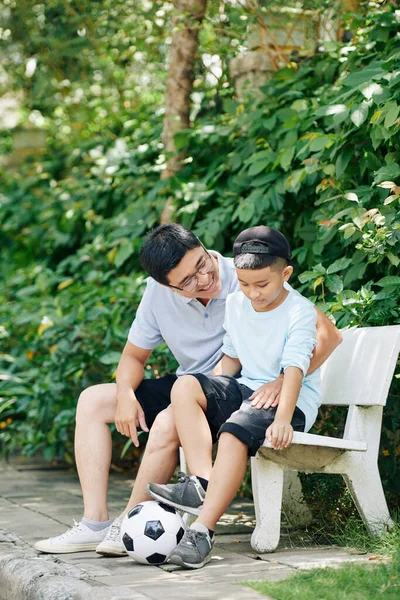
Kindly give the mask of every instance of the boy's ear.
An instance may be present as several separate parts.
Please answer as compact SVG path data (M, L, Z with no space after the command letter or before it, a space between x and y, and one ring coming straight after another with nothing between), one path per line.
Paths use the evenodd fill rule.
M285 282L287 282L292 274L293 272L293 267L289 265L285 267L283 271L283 278Z

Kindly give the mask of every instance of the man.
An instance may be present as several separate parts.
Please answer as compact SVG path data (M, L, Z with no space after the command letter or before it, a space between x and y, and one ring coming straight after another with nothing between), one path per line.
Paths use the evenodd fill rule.
M95 550L101 554L118 556L126 553L120 538L121 519L131 507L142 501L150 499L147 490L147 483L167 483L176 468L179 444L170 404L170 391L177 377L189 373L218 374L224 334L223 325L226 297L240 288L232 260L214 252L208 252L192 232L177 223L158 227L148 235L141 249L142 266L150 276L146 290L139 306L117 369L116 383L95 385L85 390L79 398L76 417L75 452L77 467L84 499L84 518L61 536L38 542L35 547L42 552L61 553ZM114 421L119 432L131 438L135 446L139 445L137 429L150 430L149 437L132 493L125 510L113 521L108 520L107 494L108 476L111 459L111 435L108 425ZM309 373L318 368L328 357L341 340L341 335L325 315L318 310L317 331L317 344L311 360ZM162 341L166 342L179 364L176 375L168 375L157 380L143 380L145 364L151 353ZM271 406L277 406L283 375L264 388L261 400Z

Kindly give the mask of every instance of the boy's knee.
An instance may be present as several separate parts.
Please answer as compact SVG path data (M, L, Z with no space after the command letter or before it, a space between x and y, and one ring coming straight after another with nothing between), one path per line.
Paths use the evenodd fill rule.
M202 392L201 387L197 378L191 375L185 375L178 378L174 384L171 391L171 402L176 404L181 401L187 402L192 399L196 400L198 395Z
M242 442L238 437L229 432L223 431L220 435L218 441L218 451L226 449L230 449L236 447L241 447L245 446L247 449L247 445Z

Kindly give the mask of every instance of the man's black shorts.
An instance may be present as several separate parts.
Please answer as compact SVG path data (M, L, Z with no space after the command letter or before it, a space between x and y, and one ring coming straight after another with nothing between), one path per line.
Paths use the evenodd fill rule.
M222 432L229 432L249 447L249 456L254 456L265 440L266 429L273 423L277 408L259 409L252 407L248 398L252 395L253 390L237 381L234 377L225 376L209 377L199 374L195 374L207 399L207 416L212 430L218 427L217 439ZM305 427L305 414L296 406L291 423L294 430L303 432Z
M143 380L136 390L135 395L143 409L147 426L150 429L153 424L155 419L160 412L167 408L170 404L170 396L172 387L178 377L172 374L156 379L147 379Z
M206 417L209 424L212 436L213 442L217 441L217 435L221 426L230 416L235 411L239 408L242 402L242 397L237 394L237 382L235 378L226 376L221 376L209 378L202 374L194 374L193 376L197 378L204 391L207 398L207 404ZM144 411L147 425L150 429L158 414L170 405L170 396L172 387L177 378L175 375L168 375L158 379L143 380L135 392L136 396Z

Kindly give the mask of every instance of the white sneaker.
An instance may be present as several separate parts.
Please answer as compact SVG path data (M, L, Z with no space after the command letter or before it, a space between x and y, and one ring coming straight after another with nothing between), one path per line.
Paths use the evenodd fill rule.
M105 528L99 531L94 531L81 522L77 523L74 519L74 526L68 530L62 535L37 542L34 547L41 552L54 554L61 553L69 553L89 551L95 551L98 545L105 537L109 528Z
M116 518L107 530L107 533L102 542L96 547L96 552L102 555L115 556L124 556L128 554L122 542L121 535L121 520L118 518Z

